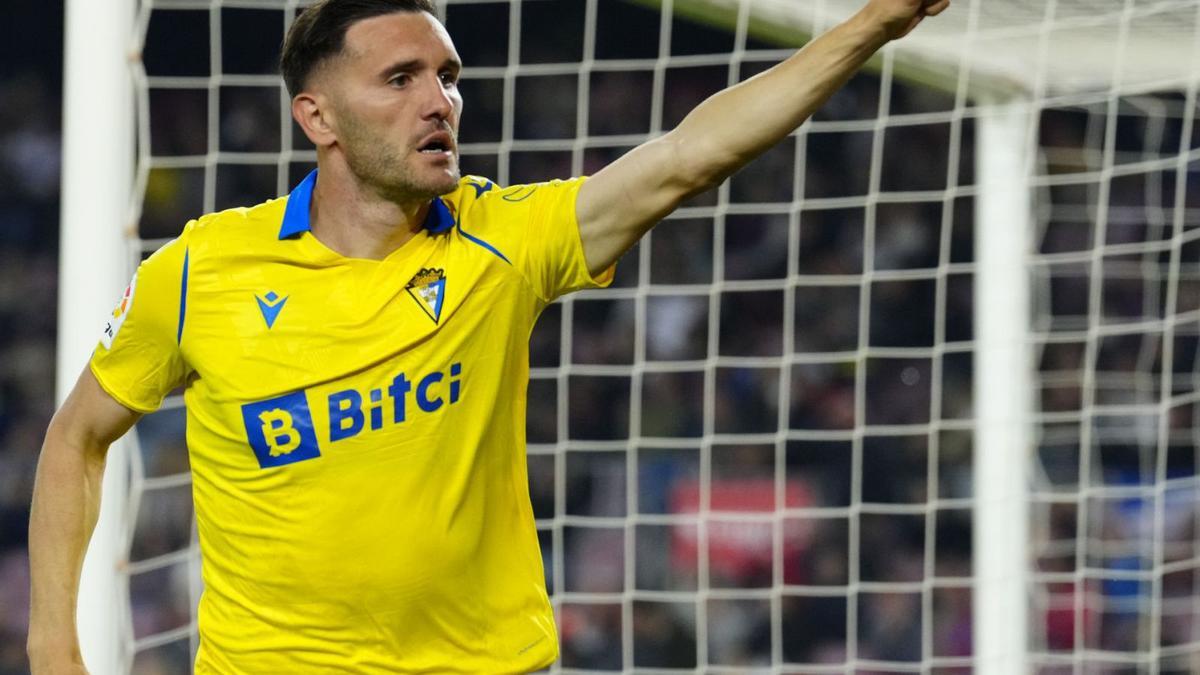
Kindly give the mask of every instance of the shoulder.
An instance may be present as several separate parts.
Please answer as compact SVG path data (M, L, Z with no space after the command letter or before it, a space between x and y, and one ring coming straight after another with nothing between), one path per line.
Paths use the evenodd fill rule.
M476 176L464 176L455 191L443 196L443 200L459 222L469 215L474 219L491 212L525 212L552 203L573 203L579 187L587 178L579 177L562 180L558 179L536 183L501 186L487 178Z
M186 224L179 238L188 246L207 249L219 248L231 244L266 243L277 239L288 197L279 197L251 207L239 207L206 214Z
M278 235L286 198L277 198L252 207L234 208L206 214L186 223L178 235L159 248L139 265L138 277L160 286L169 287L187 283L189 276L195 278L198 269L221 269L231 256L263 256L268 254L272 243L278 241Z
M488 193L498 190L498 186L490 179L481 176L467 175L460 179L455 190L439 197L448 208L457 221L462 214L469 210Z

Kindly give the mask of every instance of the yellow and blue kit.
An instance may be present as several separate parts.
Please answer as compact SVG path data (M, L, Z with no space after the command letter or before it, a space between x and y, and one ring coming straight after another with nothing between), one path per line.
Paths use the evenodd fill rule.
M205 588L200 604L197 673L525 672L551 664L559 650L526 483L525 426L529 334L541 310L564 292L610 283L613 270L593 279L585 263L574 207L582 178L501 189L485 179L465 177L454 192L434 200L423 230L382 261L347 258L325 247L308 229L315 171L286 198L209 215L188 223L181 235L142 263L93 356L90 368L106 392L133 411L153 412L172 389L184 386L189 451Z

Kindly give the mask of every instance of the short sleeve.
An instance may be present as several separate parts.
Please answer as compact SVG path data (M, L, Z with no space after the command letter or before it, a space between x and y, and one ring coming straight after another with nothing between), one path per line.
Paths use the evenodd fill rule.
M461 220L461 229L465 236L477 238L501 257L519 269L542 300L549 302L564 294L580 289L607 286L612 282L614 271L612 267L594 278L589 272L584 253L575 208L578 191L586 178L575 178L570 180L513 186L503 189L493 189L481 194Z
M91 358L90 368L104 390L122 405L143 413L155 411L168 393L184 383L188 371L180 349L186 315L189 225L180 237L168 243L140 264L118 304L106 321L100 340Z

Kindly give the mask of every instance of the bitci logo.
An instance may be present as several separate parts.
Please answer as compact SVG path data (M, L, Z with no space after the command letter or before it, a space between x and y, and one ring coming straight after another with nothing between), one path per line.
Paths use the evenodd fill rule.
M248 439L261 468L275 467L319 457L321 453L318 446L305 393L301 391L271 399L242 405L242 413Z

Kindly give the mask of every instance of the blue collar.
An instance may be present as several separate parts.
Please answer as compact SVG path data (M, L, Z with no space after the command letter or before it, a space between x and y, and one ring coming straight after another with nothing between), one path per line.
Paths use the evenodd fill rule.
M290 193L285 209L278 238L285 239L310 230L310 210L313 190L317 177L317 170L313 170ZM455 218L441 198L437 198L432 201L430 210L423 225L431 234L438 234L447 231L455 225Z

